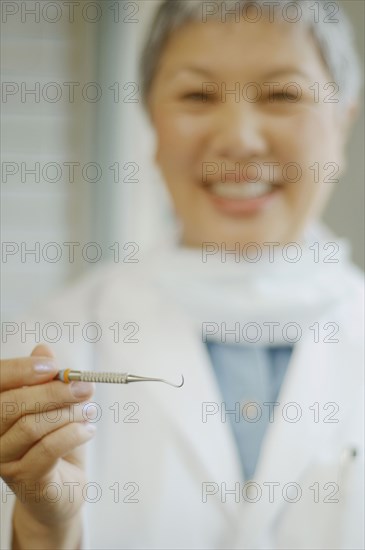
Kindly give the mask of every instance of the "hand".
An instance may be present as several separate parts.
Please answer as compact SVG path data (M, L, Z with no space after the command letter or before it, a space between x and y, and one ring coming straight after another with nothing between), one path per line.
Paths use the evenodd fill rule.
M14 526L17 514L36 523L42 528L56 530L68 523L77 516L83 503L82 491L86 481L84 469L85 465L83 444L94 436L95 426L84 421L83 408L93 393L94 385L90 383L74 382L68 385L53 379L60 369L53 355L46 346L40 345L35 348L30 357L5 360L1 361L0 380L1 421L0 434L0 475L15 494L17 498L14 515Z

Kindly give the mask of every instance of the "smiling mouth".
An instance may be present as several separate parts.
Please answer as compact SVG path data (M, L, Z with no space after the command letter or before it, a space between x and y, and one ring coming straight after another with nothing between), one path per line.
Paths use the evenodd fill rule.
M281 195L283 188L283 184L274 183L274 184L261 181L254 182L250 181L233 182L229 181L224 182L218 181L204 186L204 190L206 195L217 210L225 215L237 217L238 216L253 216L265 211L272 206L277 204L277 200Z
M272 193L276 190L281 187L277 184L273 184L261 181L253 182L246 182L216 182L206 186L206 190L213 195L224 199L239 200L245 200L256 199Z

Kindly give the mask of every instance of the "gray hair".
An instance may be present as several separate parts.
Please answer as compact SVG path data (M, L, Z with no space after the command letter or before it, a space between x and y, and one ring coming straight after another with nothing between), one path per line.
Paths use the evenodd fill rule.
M318 45L327 69L339 88L339 96L341 104L346 106L358 98L363 82L362 69L354 43L354 33L348 18L338 3L321 0L314 2L307 0L277 0L273 2L266 0L163 0L155 15L142 51L139 68L140 74L141 94L143 105L147 109L149 94L164 46L171 33L190 22L197 21L203 22L219 18L223 20L223 13L227 14L232 11L239 16L250 6L255 5L258 14L263 8L268 11L270 4L270 21L283 21L304 23L312 33ZM331 6L336 9L331 11Z

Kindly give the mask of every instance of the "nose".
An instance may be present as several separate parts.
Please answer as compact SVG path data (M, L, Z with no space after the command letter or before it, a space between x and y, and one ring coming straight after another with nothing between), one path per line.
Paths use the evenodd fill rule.
M222 104L220 109L216 113L212 131L211 152L215 159L235 161L243 161L258 157L265 156L268 152L268 142L265 136L264 125L264 121L255 105L242 100L238 103L228 101Z

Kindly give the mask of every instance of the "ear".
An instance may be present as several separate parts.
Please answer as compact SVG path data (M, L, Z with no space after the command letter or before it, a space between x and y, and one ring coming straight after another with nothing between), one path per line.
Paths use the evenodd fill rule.
M358 101L352 101L344 110L341 104L338 104L339 130L339 153L338 151L339 157L338 161L340 168L340 176L346 171L347 167L347 156L345 153L347 143L351 134L351 130L354 123L359 113L360 109Z
M341 120L340 125L341 123L341 133L343 137L344 146L348 140L352 128L354 123L358 117L360 111L360 107L359 102L355 100L349 104L344 112L340 114Z

